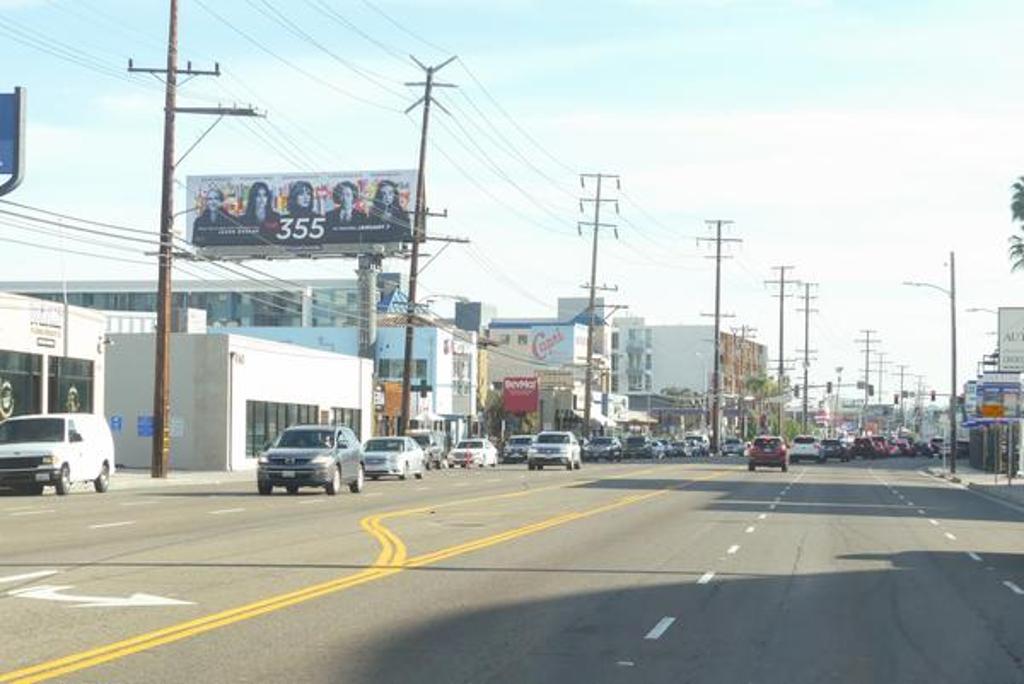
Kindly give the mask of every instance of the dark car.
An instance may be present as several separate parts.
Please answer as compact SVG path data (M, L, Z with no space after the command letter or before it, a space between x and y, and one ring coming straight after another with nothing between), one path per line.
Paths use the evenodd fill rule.
M533 436L529 435L513 435L507 440L502 449L500 455L500 459L502 463L525 463L528 458L528 451L533 442Z
M943 452L945 442L942 437L933 437L929 443L931 449L931 453L932 457L940 457Z
M849 451L850 458L858 457L864 459L873 459L877 457L876 447L873 441L870 437L856 437Z
M897 438L894 442L894 444L899 451L899 455L904 456L913 456L914 452L910 441L904 438Z
M583 450L583 461L597 461L603 459L609 461L621 461L623 456L623 449L622 444L617 437L605 436L594 436L587 444Z
M668 457L684 457L689 454L687 441L681 440L672 440L669 444L667 454Z
M652 442L648 437L640 435L632 435L625 438L623 445L623 457L627 459L648 458L652 458L654 453L654 448Z
M759 466L779 467L784 472L788 471L788 451L785 443L780 436L762 436L755 439L748 451L748 470L753 471Z
M322 487L330 495L338 494L345 483L354 494L362 491L364 483L363 454L361 444L351 429L344 426L305 425L290 427L280 432L270 446L258 459L257 482L259 495L270 495L275 487L283 487L291 494L295 494L300 487Z
M933 454L931 446L927 441L917 441L914 445L914 455L921 457L931 458Z
M844 462L850 460L847 450L839 439L830 439L826 438L821 440L821 456L823 460L827 460L831 458L838 459Z

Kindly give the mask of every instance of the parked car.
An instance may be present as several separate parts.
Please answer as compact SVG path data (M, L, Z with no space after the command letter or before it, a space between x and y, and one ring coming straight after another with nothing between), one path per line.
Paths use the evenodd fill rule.
M933 457L933 452L931 446L928 441L919 440L914 443L913 447L915 456L927 458Z
M710 452L710 445L708 439L703 435L696 434L686 435L685 440L690 448L690 455L704 457L709 456Z
M880 436L872 436L870 438L875 450L875 458L887 458L892 456L892 451L890 446L884 437Z
M914 454L911 444L906 438L898 438L893 441L893 444L898 451L898 455L903 456L913 456Z
M102 415L77 413L67 414L25 415L10 418L0 423L0 486L12 488L21 493L39 495L46 486L53 486L59 495L66 495L74 482L90 482L98 493L107 492L115 466L114 447L109 427Z
M498 460L497 449L488 438L471 438L459 441L450 454L450 461L453 467L458 466L465 468L472 466L479 467L496 467Z
M800 435L793 438L793 443L789 451L790 462L797 463L802 460L814 460L820 463L825 460L821 453L821 446L819 441L816 437L807 435Z
M929 443L931 448L932 457L941 457L943 453L945 442L944 438L940 437L932 437Z
M330 495L337 495L346 483L352 493L362 492L364 482L363 455L359 441L351 429L344 426L310 425L299 425L287 428L278 434L258 460L257 477L257 489L260 495L270 495L275 487L284 487L289 494L296 494L301 487L321 487Z
M722 441L721 450L722 455L744 456L746 450L746 445L739 437L727 437Z
M664 440L652 440L653 458L661 460L666 457L668 452L668 442Z
M653 457L653 447L649 438L644 435L628 435L623 442L623 457L626 459L647 459Z
M440 469L450 467L446 447L446 437L443 432L430 430L414 429L407 433L420 447L424 452L426 469Z
M841 461L845 462L850 460L847 450L839 439L826 438L820 441L822 459L827 460L831 458L839 459Z
M395 437L377 437L367 440L363 447L365 472L371 479L376 480L383 476L395 476L405 481L412 474L417 479L422 479L426 468L425 454L417 442L407 436L397 436Z
M534 439L532 435L512 435L505 443L501 451L501 457L500 459L502 463L522 463L527 461L529 448L532 444Z
M618 437L608 436L595 436L589 442L583 450L583 461L597 461L603 459L609 461L622 461L623 449L622 444Z
M671 457L684 457L688 455L688 446L686 440L673 440L669 443L668 456Z
M582 461L581 446L573 432L549 431L538 433L530 450L528 460L528 469L533 470L542 470L545 465L563 465L567 470L580 469Z
M748 470L753 471L759 466L779 467L784 472L788 471L788 452L786 444L781 437L773 436L762 436L756 438L748 451Z

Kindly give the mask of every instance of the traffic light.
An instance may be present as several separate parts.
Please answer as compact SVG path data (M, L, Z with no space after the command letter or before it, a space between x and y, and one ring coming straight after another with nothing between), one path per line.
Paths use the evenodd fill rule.
M826 393L831 396L833 389L833 384L831 381L827 381L826 386Z
M936 392L935 390L931 390L930 395L931 402L935 402L936 400Z
M893 404L895 405L899 405L900 401L900 396L898 393L893 395L894 397Z
M800 387L799 385L795 385L793 389L795 399L796 398L800 398Z
M875 393L873 384L869 384L868 387L868 395L873 397Z

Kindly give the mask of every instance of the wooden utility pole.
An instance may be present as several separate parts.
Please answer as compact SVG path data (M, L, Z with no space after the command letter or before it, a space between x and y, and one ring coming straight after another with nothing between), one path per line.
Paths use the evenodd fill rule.
M784 436L786 399L784 389L785 368L784 335L784 319L786 292L786 284L797 285L799 281L786 279L786 272L794 269L794 266L774 266L772 269L779 272L778 280L766 281L766 284L778 285L779 290L776 295L779 299L779 346L778 369L779 413L779 435Z
M613 203L618 214L618 199L602 198L602 185L604 179L615 179L617 189L621 188L619 175L599 173L590 174L580 174L581 187L585 189L587 179L596 179L596 188L594 198L580 198L580 209L582 214L584 203L593 203L594 217L593 222L578 222L578 230L582 236L582 226L592 227L593 233L591 268L589 287L588 323L584 397L584 424L582 432L585 438L591 435L592 392L593 373L594 327L596 312L596 287L598 248L598 236L601 228L612 228L618 238L616 224L601 223L600 216L602 204Z
M817 284L804 282L804 307L798 311L804 313L804 348L800 351L804 354L803 365L802 419L802 430L804 434L808 433L808 423L809 401L808 395L809 385L808 378L811 359L810 355L816 351L810 349L809 337L810 329L810 314L818 311L810 307L811 300L817 298L810 295L811 287Z
M427 214L425 198L425 173L426 151L431 105L435 104L447 113L444 107L433 98L433 87L457 87L453 84L434 82L434 75L457 58L453 56L436 66L426 66L414 57L410 57L426 74L425 81L406 83L407 86L424 87L424 94L404 112L408 113L421 104L423 105L414 217L405 336L400 423L399 434L406 434L410 422L412 369L413 364L414 322L417 292L417 283L419 264L419 245L426 237L425 225Z

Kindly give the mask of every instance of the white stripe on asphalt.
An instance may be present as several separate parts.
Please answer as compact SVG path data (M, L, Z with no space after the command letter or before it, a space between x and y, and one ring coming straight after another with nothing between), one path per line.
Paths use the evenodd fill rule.
M923 515L925 514L925 511L923 509L919 509L917 510L918 514Z
M940 524L934 519L929 519L929 521L932 525L937 526Z
M754 532L755 531L755 527L753 526L748 526L745 531L745 533L749 534Z
M3 577L0 577L0 583L10 583L34 579L50 576L55 574L59 571L53 570L43 570L34 572L22 574Z
M759 521L760 520L762 520L766 519L767 515L767 513L763 513L758 516Z
M211 511L210 514L215 515L224 514L228 514L241 512L245 510L244 508L231 508L227 509L222 509Z
M144 501L123 502L118 505L128 507L134 506L151 505L156 504L161 502L154 500L148 500Z
M660 638L676 620L676 618L665 616L645 635L644 639L649 640L656 640Z
M384 495L380 492L375 492L371 493L368 493L363 496L370 497L378 497Z
M956 536L949 532L945 532L944 535L949 539L952 541L956 541Z
M697 584L706 584L711 581L711 579L715 576L715 572L711 571L708 571L701 576L697 581Z
M977 554L973 552L967 552L967 555L973 560L977 562L982 562L983 559Z
M117 527L128 526L135 524L135 521L122 521L110 523L88 525L90 529L100 529Z
M740 548L740 545L731 545L727 551L727 554L732 555L736 554Z
M326 500L318 498L316 499L310 499L299 501L299 505L303 505L318 504L322 503Z
M915 504L911 501L907 501L906 504L908 506L913 507Z
M416 491L426 491L430 489L430 487L424 486L422 487L420 487L416 488Z
M777 506L777 504L772 504L768 506L770 510L775 510Z
M41 509L37 510L18 512L13 513L9 514L13 517L16 517L34 515L56 512L54 509Z
M1018 585L1011 581L1003 581L1003 585L1005 586L1018 595L1024 595L1024 589L1021 589Z

